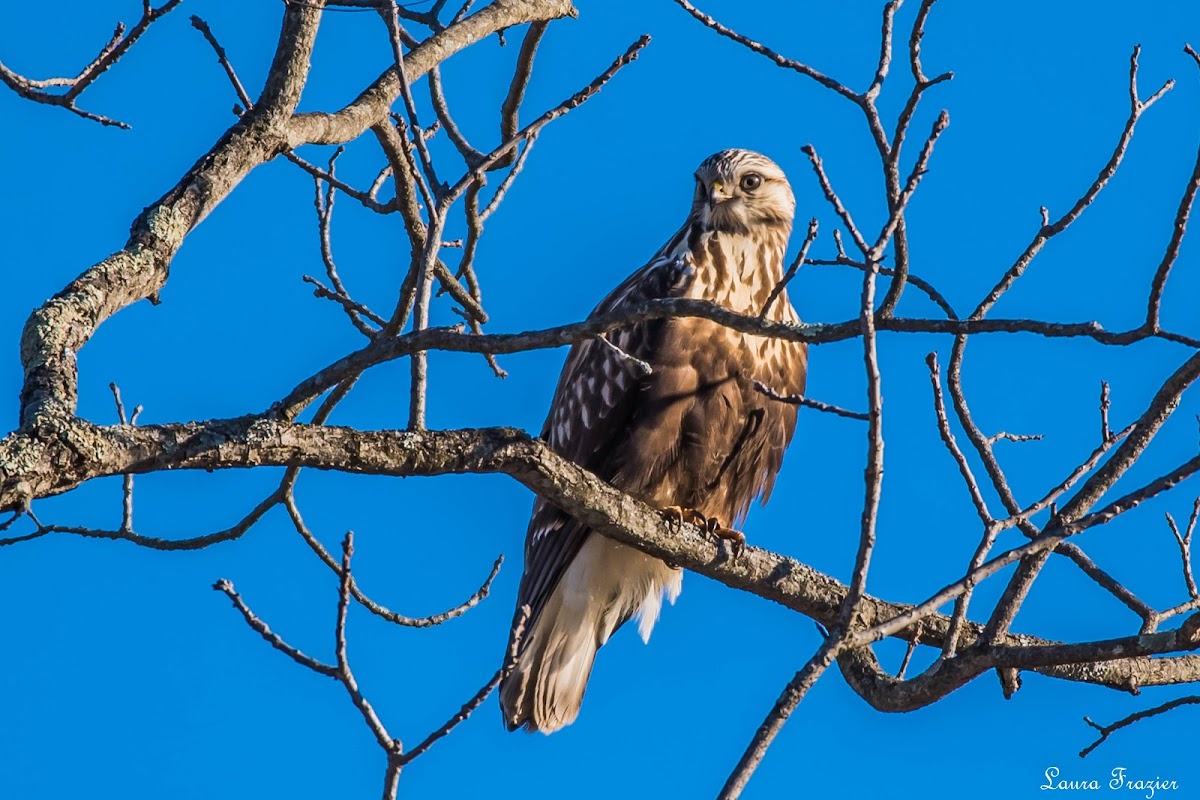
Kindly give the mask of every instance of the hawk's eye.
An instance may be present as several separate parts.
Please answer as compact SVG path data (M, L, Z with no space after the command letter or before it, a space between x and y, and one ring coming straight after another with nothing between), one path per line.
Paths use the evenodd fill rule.
M759 188L762 182L762 177L756 173L749 173L742 178L740 182L740 187L745 191L753 191Z

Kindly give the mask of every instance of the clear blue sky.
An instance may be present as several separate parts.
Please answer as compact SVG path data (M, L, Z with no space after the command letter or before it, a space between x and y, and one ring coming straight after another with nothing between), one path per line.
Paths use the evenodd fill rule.
M195 553L156 553L117 543L51 537L0 551L0 798L376 797L383 759L339 685L301 669L264 644L209 585L226 576L274 629L314 656L331 659L336 583L276 510L242 540ZM1173 76L1178 86L1144 118L1121 174L1077 226L1052 244L995 314L1136 325L1200 139L1200 79L1182 44L1200 41L1200 7L1188 2L944 2L930 18L923 59L929 74L954 69L956 81L933 90L913 129L922 135L942 106L952 118L909 215L915 271L940 287L961 312L973 306L1035 233L1040 205L1064 212L1107 158L1127 112L1128 53L1141 42L1143 95ZM856 108L714 35L667 0L580 1L580 18L550 27L526 104L526 120L586 83L643 31L655 37L643 56L592 101L545 132L505 206L490 223L477 263L496 333L576 321L671 234L687 211L694 165L717 149L748 146L773 156L793 178L802 220L819 215L823 230L813 255L830 257L834 224L799 147L813 142L855 216L870 230L884 220L877 161ZM705 797L714 795L779 690L819 643L810 620L690 573L647 647L625 630L601 652L579 722L553 737L504 733L494 700L403 774L401 797ZM192 12L210 21L253 93L261 84L283 7L279 0L188 0L81 99L84 107L131 122L133 131L106 129L0 91L6 191L0 194L4 290L0 320L0 423L16 426L19 331L29 311L124 242L130 221L173 183L231 122L232 94L208 47L187 23ZM107 384L116 381L147 424L262 411L304 377L361 343L335 306L312 298L300 275L320 273L310 178L282 160L259 168L185 243L157 308L141 302L108 322L81 353L80 413L100 423L115 420ZM1188 691L1157 689L1137 697L1025 675L1025 688L1007 702L990 674L929 709L890 717L871 710L830 672L802 704L752 782L746 797L1038 797L1049 765L1073 777L1104 777L1115 766L1181 783L1180 797L1200 792L1188 708L1120 734L1082 763L1075 754L1092 739L1083 714L1104 722ZM347 528L358 532L357 577L377 599L414 616L453 606L473 590L499 552L509 556L490 599L465 617L428 632L400 629L353 610L350 653L361 683L394 733L412 745L437 726L494 671L506 638L531 496L503 476L397 480L305 473L298 493L309 522L331 548ZM966 369L967 391L984 428L1047 435L1041 443L998 445L1021 500L1033 500L1096 445L1098 381L1112 382L1114 425L1127 424L1187 353L1173 344L1121 349L1006 335L972 343ZM978 522L934 427L923 355L950 350L946 338L883 337L888 462L878 551L868 590L896 601L918 601L959 575L978 539ZM860 513L864 429L855 422L805 412L770 508L751 511L748 539L848 579ZM734 26L861 89L874 71L881 2L707 2L703 6ZM506 357L509 379L496 381L478 356L432 355L431 426L541 425L564 351ZM140 3L110 0L62 7L8 3L0 27L0 60L31 77L73 72ZM186 537L231 525L278 483L277 472L153 475L137 479L136 526L145 534ZM1200 486L1195 481L1079 541L1098 561L1159 608L1187 598L1163 512L1185 517ZM1136 619L1063 562L1049 565L1015 626L1025 632L1077 641L1135 633ZM386 38L372 13L327 13L303 109L340 108L389 61ZM333 240L342 275L359 300L389 309L406 252L398 219L376 217L340 201ZM516 46L489 41L445 68L458 121L480 146L490 146ZM333 419L339 424L399 428L407 418L407 366L399 362L374 369ZM798 276L792 296L805 320L835 322L855 313L859 277L811 267ZM812 353L811 396L856 408L865 404L858 343L819 347ZM34 506L45 522L114 527L119 521L120 479L107 479ZM1190 395L1150 456L1129 477L1131 487L1195 452L1197 402ZM1168 286L1164 323L1193 335L1200 266L1190 241ZM343 175L363 186L382 161L367 139L343 157ZM885 112L898 111L908 71L898 62ZM910 290L901 309L910 316L936 313ZM999 591L988 584L976 596L978 614ZM888 643L880 654L895 667L902 650ZM900 14L905 32L917 3Z

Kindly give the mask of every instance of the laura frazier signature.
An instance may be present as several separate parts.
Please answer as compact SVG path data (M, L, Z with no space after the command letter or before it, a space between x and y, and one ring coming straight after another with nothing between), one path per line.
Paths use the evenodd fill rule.
M1106 787L1111 790L1128 790L1144 792L1144 797L1151 800L1157 791L1170 791L1179 789L1178 781L1163 779L1157 776L1152 779L1130 777L1126 767L1119 766L1112 769L1109 780L1103 783L1101 779L1089 778L1060 778L1061 770L1056 766L1051 766L1044 771L1046 781L1039 788L1043 790L1061 790L1096 791Z

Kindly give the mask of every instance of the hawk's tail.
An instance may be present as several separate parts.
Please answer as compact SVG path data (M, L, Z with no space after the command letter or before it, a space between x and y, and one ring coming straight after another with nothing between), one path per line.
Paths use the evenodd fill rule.
M573 722L578 714L598 647L597 636L597 606L569 607L563 603L563 591L555 589L532 628L528 628L515 667L500 687L500 701L506 726L510 731L522 726L529 730L550 733Z
M658 615L664 593L672 603L680 590L681 572L635 549L592 532L524 635L516 665L500 687L500 704L509 731L524 726L527 730L551 733L573 722L578 714L597 650L619 626L636 614L640 617L639 633L647 641Z

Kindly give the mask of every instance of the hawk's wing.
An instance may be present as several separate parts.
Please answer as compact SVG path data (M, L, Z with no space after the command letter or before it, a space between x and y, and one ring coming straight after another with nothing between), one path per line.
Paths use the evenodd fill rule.
M571 346L541 435L555 452L606 480L612 480L630 422L636 409L639 384L643 378L632 364L603 342L590 339ZM540 497L535 502L526 538L525 566L518 597L518 608L528 604L532 610L525 629L530 629L550 595L582 545L590 529ZM685 257L687 225L672 238L647 265L631 275L598 305L589 317L616 311L650 299L673 297L683 290L694 268ZM609 331L608 341L635 358L650 362L662 320L652 320Z

